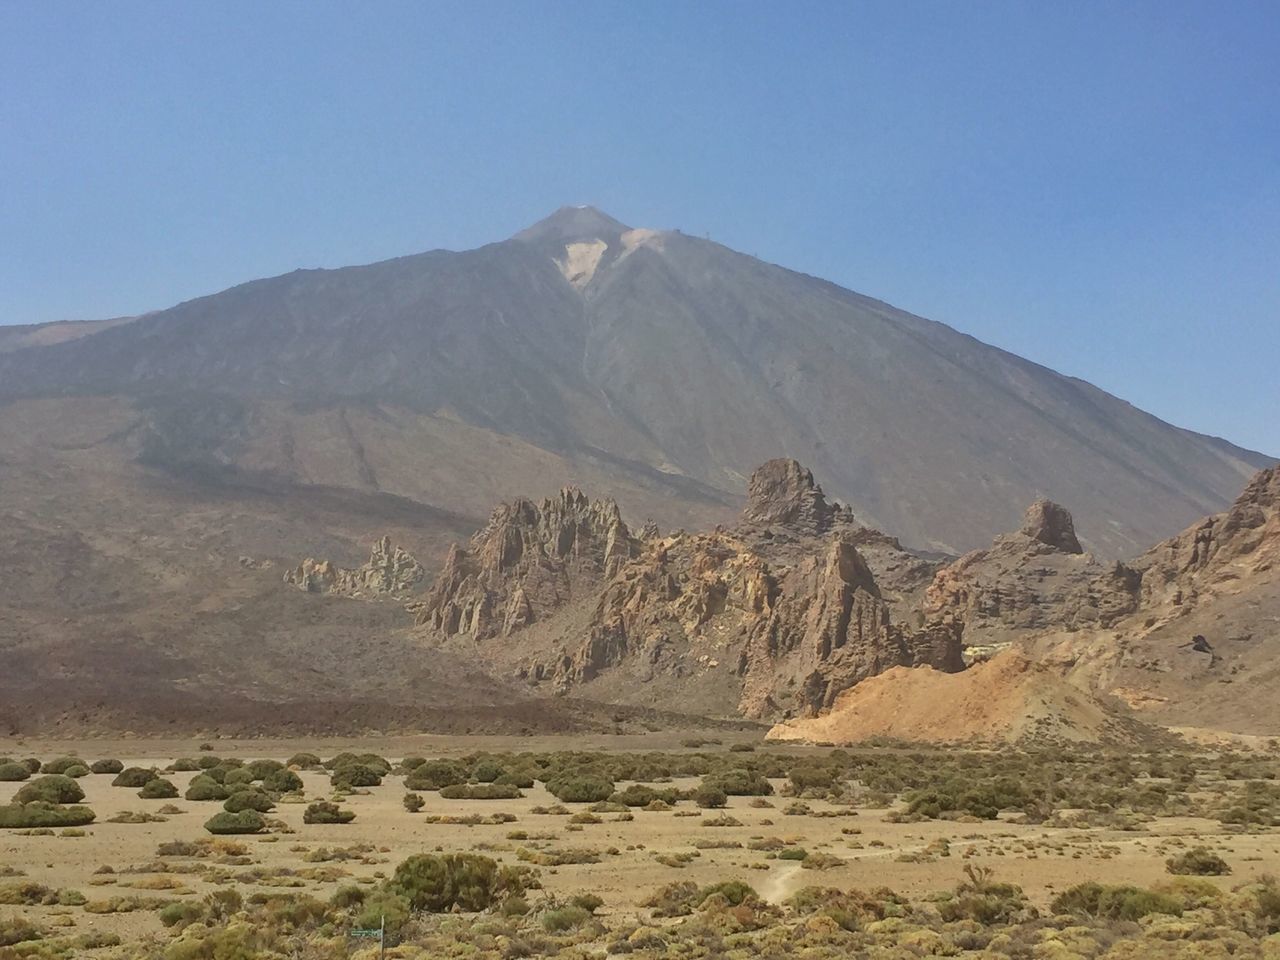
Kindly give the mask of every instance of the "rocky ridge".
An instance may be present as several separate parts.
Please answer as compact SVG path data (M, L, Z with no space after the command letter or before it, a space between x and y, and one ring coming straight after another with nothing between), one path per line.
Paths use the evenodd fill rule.
M390 537L384 536L374 543L368 563L356 568L341 568L332 561L307 558L284 574L284 581L310 593L328 593L354 597L373 596L404 596L417 590L425 579L426 571L412 554L392 544Z
M632 537L612 501L591 501L575 490L537 506L526 500L500 507L467 547L453 546L418 618L438 636L510 637L540 622L545 628L515 668L528 681L568 691L614 675L617 687L642 686L660 677L671 683L719 672L736 692L731 708L753 718L812 713L830 706L840 690L893 666L929 665L945 671L962 669L960 633L954 622L914 626L897 622L858 543L867 545L896 586L922 581L924 564L890 539L858 525L849 509L828 502L810 473L791 459L769 461L753 473L740 524L706 533ZM578 603L582 614L557 632L554 615Z
M538 503L523 498L498 507L466 547L455 542L417 615L418 622L449 636L466 634L477 640L508 635L541 620L579 596L590 594L639 551L641 540L632 535L613 500L590 500L577 488L564 487L557 496Z

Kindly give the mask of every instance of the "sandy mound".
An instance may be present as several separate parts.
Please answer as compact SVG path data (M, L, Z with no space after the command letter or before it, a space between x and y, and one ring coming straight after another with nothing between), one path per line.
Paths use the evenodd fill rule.
M1067 682L1055 669L1032 661L1019 651L1011 650L958 674L947 674L928 668L897 667L862 682L841 694L829 713L815 718L790 720L771 728L768 739L847 743L879 736L924 742L1009 741L1018 740L1133 741L1142 728L1119 711Z

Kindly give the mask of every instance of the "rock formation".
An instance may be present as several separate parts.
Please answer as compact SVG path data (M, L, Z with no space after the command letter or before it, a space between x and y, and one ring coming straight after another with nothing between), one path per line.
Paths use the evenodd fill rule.
M762 526L781 525L800 533L815 535L825 533L837 523L853 521L851 512L836 505L828 504L823 493L810 472L795 460L781 458L768 461L754 471L748 483L748 502L742 514L743 522Z
M934 670L893 668L839 695L830 711L815 718L799 718L775 725L768 733L768 740L852 743L879 736L917 742L954 743L1060 742L1083 741L1119 744L1150 743L1155 732L1134 720L1122 706L1071 684L1058 670L1029 658L1017 650L1010 650L959 674L950 676Z
M1029 507L1024 517L1024 522L1019 532L1028 537L1067 553L1080 554L1083 550L1075 534L1073 518L1068 510L1060 505L1040 497Z
M308 558L284 574L284 581L311 593L332 593L350 596L405 595L417 590L425 578L425 570L411 554L391 542L390 538L384 536L373 545L369 561L361 567L349 569L339 567L331 561Z
M442 569L418 615L419 624L428 625L446 635L468 634L478 640L508 634L541 620L578 596L589 595L639 550L639 540L632 536L613 500L590 500L576 488L563 488L557 496L537 504L524 498L498 507L466 547L455 543L450 549Z
M926 592L922 612L928 622L961 622L967 646L983 654L1021 637L1034 633L1110 626L1136 610L1141 574L1119 562L1105 566L1083 551L1075 534L1072 516L1062 505L1038 499L1027 511L1019 531L997 537L990 548L971 552L939 570Z
M1179 607L1193 605L1204 595L1229 590L1242 579L1274 571L1280 558L1280 466L1257 473L1228 511L1205 519L1182 533L1153 547L1134 565L1142 570L1142 606L1147 609L1164 606Z
M616 677L620 697L634 696L636 687L658 679L676 685L714 672L736 691L727 707L755 717L813 713L828 706L842 689L891 667L925 664L944 670L962 669L960 628L951 622L917 629L893 622L891 608L858 544L866 544L898 585L924 580L922 570L933 571L889 538L857 526L848 510L829 504L810 473L793 460L773 460L754 472L740 525L706 533L632 538L612 501L592 503L575 490L537 506L525 500L499 509L468 549L453 547L418 619L444 637L465 633L477 639L522 634L518 670L527 680L566 689ZM494 655L511 656L513 647L505 643Z

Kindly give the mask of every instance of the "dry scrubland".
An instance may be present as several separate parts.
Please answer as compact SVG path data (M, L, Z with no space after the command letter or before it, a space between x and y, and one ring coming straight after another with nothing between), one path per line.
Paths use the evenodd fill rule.
M914 957L927 955L1044 958L1280 957L1280 797L1280 754L1276 750L1110 754L1074 747L1033 751L924 750L891 744L837 750L654 735L612 738L425 738L335 742L0 742L0 777L20 778L39 760L47 770L0 784L0 803L19 790L67 802L1 807L0 872L0 960L13 957L236 958L376 956L376 945L348 936L352 928L388 923L389 955L401 957ZM260 832L214 836L204 827L226 807L264 809L219 818ZM94 821L78 826L24 827L27 822L86 819L75 806L92 809ZM115 772L83 773L67 755ZM317 823L336 811L350 823Z

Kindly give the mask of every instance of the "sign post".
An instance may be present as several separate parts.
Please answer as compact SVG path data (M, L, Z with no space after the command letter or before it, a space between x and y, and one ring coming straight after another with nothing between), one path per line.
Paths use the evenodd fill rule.
M380 949L379 954L380 958L385 958L385 949L386 945L385 930L385 913L380 918L380 926L377 928L354 928L350 930L350 936L354 938L359 938L376 939L380 945Z

